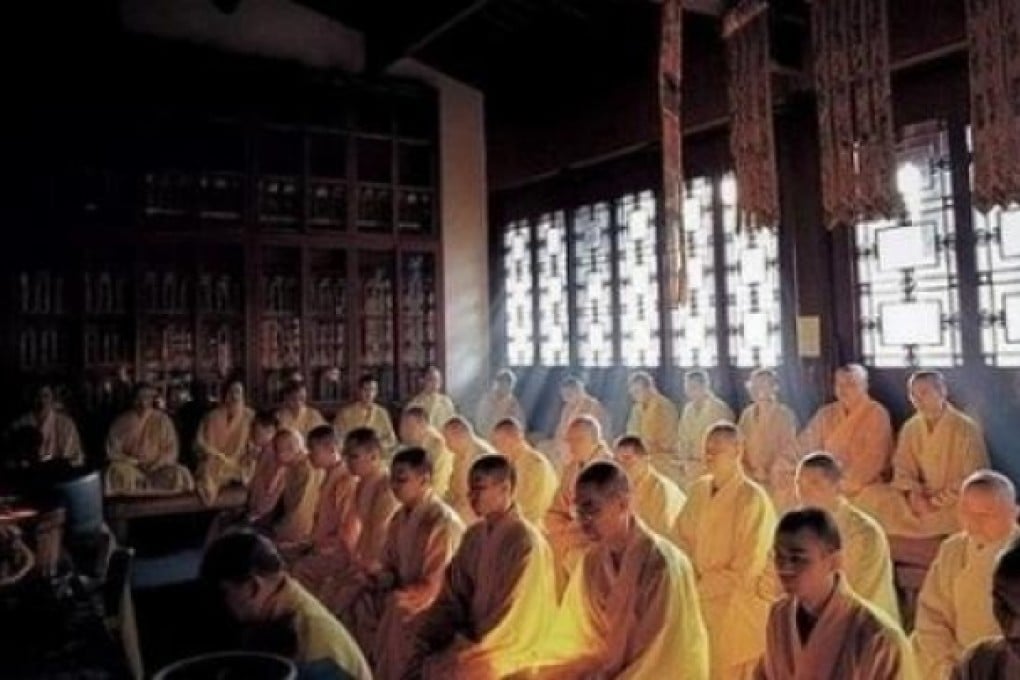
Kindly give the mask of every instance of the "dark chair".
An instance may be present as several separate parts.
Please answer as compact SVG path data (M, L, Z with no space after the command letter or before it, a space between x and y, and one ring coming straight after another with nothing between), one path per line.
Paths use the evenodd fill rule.
M82 476L56 483L53 488L57 501L66 511L66 519L64 531L66 548L75 566L81 575L92 578L102 578L115 543L111 534L104 521L102 477L97 470Z
M131 677L140 680L145 676L132 597L131 580L135 552L129 548L116 548L110 557L103 589L103 602L104 620L108 631L123 652L123 662Z

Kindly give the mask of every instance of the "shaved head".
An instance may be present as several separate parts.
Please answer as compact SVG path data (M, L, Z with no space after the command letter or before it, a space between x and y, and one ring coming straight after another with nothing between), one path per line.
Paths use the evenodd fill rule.
M474 434L473 426L461 415L455 415L446 421L443 426L443 429L461 433L467 433Z
M983 491L992 494L1005 503L1012 505L1016 503L1016 488L1012 481L1003 474L990 470L980 470L967 477L962 486L963 494L976 490Z
M587 487L593 488L601 495L612 498L629 495L631 491L630 481L625 471L615 463L606 461L598 461L585 468L577 478L576 488Z
M587 436L596 441L601 439L602 435L600 423L594 417L586 415L582 415L571 421L568 429L578 431L584 432Z
M487 454L478 458L472 463L469 474L471 476L476 476L480 475L492 478L498 482L509 482L511 489L516 487L517 480L516 471L513 465L509 459L502 455L496 454Z
M851 377L860 384L867 385L868 381L868 374L866 368L862 365L858 363L848 363L836 369L836 374L838 375L843 374Z
M523 436L524 432L524 429L521 423L515 418L510 417L502 419L497 423L493 429L494 433L500 433L517 436Z
M837 483L841 482L843 475L842 467L837 459L828 453L823 451L818 451L809 454L802 459L798 465L798 471L807 469L816 470L820 472L833 483Z

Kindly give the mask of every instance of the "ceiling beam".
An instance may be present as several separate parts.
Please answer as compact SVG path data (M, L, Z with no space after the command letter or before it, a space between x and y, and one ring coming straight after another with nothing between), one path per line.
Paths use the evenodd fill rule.
M432 25L419 27L409 34L402 35L391 40L381 40L382 31L378 31L369 39L367 60L369 70L376 72L383 72L396 61L405 57L411 57L472 17L489 5L499 0L472 0L447 16L436 16Z

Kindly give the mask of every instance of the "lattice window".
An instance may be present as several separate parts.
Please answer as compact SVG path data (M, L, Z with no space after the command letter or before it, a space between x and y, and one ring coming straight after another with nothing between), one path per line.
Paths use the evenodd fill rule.
M661 356L660 339L659 278L656 245L656 207L654 195L649 191L623 196L618 203L619 243L620 252L619 261L621 357L623 366L636 367L654 367L659 365Z
M688 303L672 311L672 340L674 365L686 367L715 367L718 360L718 348L716 314L716 282L717 270L714 252L715 237L714 230L713 185L709 178L695 178L686 186L684 202L684 233L686 248L688 287Z
M736 205L737 189L733 175L726 175L720 183L723 235L725 246L726 278L729 349L731 364L737 367L773 367L781 362L781 302L778 239L776 232L771 229L738 230Z
M979 310L982 333L982 351L986 365L1020 367L1020 205L1013 205L1010 210L993 209L987 215L974 211Z
M612 224L610 206L605 201L591 205L583 206L575 211L573 229L574 249L573 264L575 287L575 315L579 364L585 366L609 366L614 362L613 349L614 320L612 313Z
M882 367L909 366L954 366L962 362L959 317L958 286L950 160L947 137L944 127L927 124L910 128L898 153L897 181L905 209L905 218L861 223L855 228L857 284L860 329L864 359L869 364Z
M522 220L509 224L504 235L504 254L507 354L507 359L510 365L519 366L531 366L535 361L533 299L534 291L531 241L531 228L527 221Z
M538 274L538 296L539 314L538 325L539 347L539 362L545 366L569 365L569 341L567 283L567 255L565 218L562 210L542 215L538 220L536 227Z

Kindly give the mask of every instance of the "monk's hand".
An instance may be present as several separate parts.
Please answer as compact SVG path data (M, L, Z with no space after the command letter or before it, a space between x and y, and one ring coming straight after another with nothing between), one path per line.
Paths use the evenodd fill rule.
M931 505L936 509L941 509L945 507L953 505L958 500L958 492L951 489L946 489L929 496Z
M915 514L919 516L926 515L933 513L936 509L929 498L924 492L918 491L910 491L908 494L908 503Z

